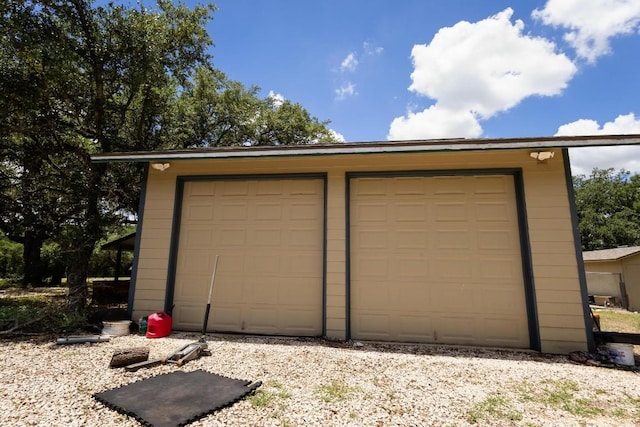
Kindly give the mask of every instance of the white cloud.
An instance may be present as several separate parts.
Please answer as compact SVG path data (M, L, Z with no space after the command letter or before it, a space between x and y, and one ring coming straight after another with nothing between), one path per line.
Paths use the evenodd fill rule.
M383 47L375 46L374 46L368 42L364 42L363 45L363 50L366 55L375 56L382 54L383 50L384 50Z
M329 129L330 134L339 142L344 142L346 141L344 136L340 133L332 129Z
M343 72L347 71L351 72L355 72L359 62L356 58L354 53L349 53L341 63L340 70Z
M453 138L476 138L481 135L482 129L475 116L470 111L458 110L448 110L436 104L423 111L418 113L408 112L406 116L396 118L392 121L387 138L391 140L424 139Z
M272 99L275 106L279 107L283 104L285 100L284 96L278 93L276 93L271 90L268 94L267 97Z
M576 51L578 57L583 58L590 62L594 62L598 57L610 52L610 39L616 36L630 34L638 30L640 26L640 0L548 0L543 10L534 10L532 16L547 25L567 28L564 38Z
M560 94L577 71L576 67L564 54L556 53L555 44L545 39L523 35L524 23L518 20L511 24L512 9L508 8L500 13L475 23L461 21L453 26L440 29L428 45L415 45L412 50L414 68L410 90L435 100L436 104L421 113L414 113L394 119L389 136L405 135L411 138L469 136L478 136L482 131L478 121L514 107L529 96L552 96ZM442 127L437 122L414 124L414 120L437 119L446 121ZM456 134L437 135L436 131L426 131L431 127L436 129L459 132ZM460 127L450 126L456 122Z
M523 21L510 22L513 11L508 8L498 14L476 23L460 22L453 27L440 29L429 45L415 45L412 52L415 69L411 76L412 80L410 90L437 100L448 108L471 110L486 118L517 105L524 98L534 95L550 96L560 94L576 71L576 67L565 55L555 53L555 45L547 40L522 35Z
M570 149L571 166L573 175L589 175L594 168L604 169L611 168L617 170L624 169L640 174L640 146L612 146L610 147L594 147ZM636 118L633 112L625 115L620 115L611 122L607 122L601 126L595 120L582 119L560 126L556 136L590 135L640 134L640 118Z
M353 96L357 94L355 84L348 82L339 88L335 90L336 98L336 100L342 100L350 96Z

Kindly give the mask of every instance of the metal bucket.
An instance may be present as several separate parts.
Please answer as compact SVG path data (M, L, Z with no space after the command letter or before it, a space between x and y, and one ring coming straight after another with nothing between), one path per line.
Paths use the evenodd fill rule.
M128 320L121 320L119 321L103 321L102 335L119 336L129 335L129 327L132 321Z

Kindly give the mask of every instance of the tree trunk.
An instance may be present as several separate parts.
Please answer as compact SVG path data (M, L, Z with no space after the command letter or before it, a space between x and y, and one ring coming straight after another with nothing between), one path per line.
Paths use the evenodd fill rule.
M24 263L23 272L23 285L41 286L43 282L44 265L43 265L41 257L41 250L43 243L43 239L33 232L27 231L24 236L23 251L23 259Z
M71 313L83 313L87 307L87 298L89 295L87 284L87 278L89 274L89 261L93 252L93 246L85 241L82 246L71 254L71 263L69 264L67 278L67 285L69 289L69 293L67 296L67 311Z
M67 281L68 285L67 312L82 313L86 309L88 293L87 280L89 269L89 262L96 244L102 235L102 224L103 220L99 206L101 197L100 191L102 178L105 174L106 166L102 164L91 164L89 158L87 168L90 173L89 185L86 194L86 202L83 221L83 225L79 228L69 266Z

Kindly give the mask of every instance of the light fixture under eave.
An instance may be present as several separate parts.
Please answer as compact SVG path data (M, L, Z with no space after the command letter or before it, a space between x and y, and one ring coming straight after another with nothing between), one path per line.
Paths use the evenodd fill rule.
M544 161L553 158L555 153L554 151L542 151L538 152L531 152L529 156L539 161Z
M151 163L151 167L156 170L160 171L164 171L168 169L170 167L170 163L165 163L153 162L155 163Z

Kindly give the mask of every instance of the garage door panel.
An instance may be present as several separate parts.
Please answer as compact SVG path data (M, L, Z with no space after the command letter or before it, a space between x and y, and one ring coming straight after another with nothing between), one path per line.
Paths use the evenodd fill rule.
M511 217L513 216L513 211L508 204L499 202L477 202L475 205L475 212L477 221L482 222L486 221L491 222L509 222Z
M478 261L477 274L483 279L506 280L508 281L517 280L521 277L521 272L516 265L514 265L512 261L508 259L490 259L486 258ZM506 282L507 286L512 282Z
M454 316L443 314L438 319L436 323L437 328L436 332L438 342L451 343L470 344L478 340L476 329L478 321L479 320L471 316Z
M389 273L388 258L379 255L371 256L366 256L364 255L355 260L352 266L353 269L363 280L368 278L375 279L382 277L386 277Z
M384 203L377 203L373 204L365 204L358 206L355 212L355 218L360 222L382 223L386 222L387 218L387 214L388 206Z
M255 274L262 275L278 275L282 269L280 257L276 254L269 254L257 253L247 261L250 263L249 269Z
M476 176L472 179L477 182L473 187L474 194L479 195L500 195L509 194L511 191L511 184L510 180L504 178L504 176Z
M450 202L446 203L438 202L434 203L435 220L441 222L464 222L468 221L468 219L466 203L461 201L462 202Z
M252 182L243 180L230 180L228 181L220 181L216 182L218 188L217 189L216 193L223 197L236 196L245 196L249 195L249 187Z
M436 243L438 249L453 249L457 250L470 248L471 244L471 234L467 228L464 226L462 230L442 230L436 232Z
M279 203L271 202L260 202L251 207L255 209L252 214L254 220L259 221L281 221L283 217L282 207Z
M366 292L362 291L355 294L354 309L359 310L363 313L370 311L377 311L384 312L388 310L390 301L389 298L389 288L383 286L371 284L367 289Z
M419 177L402 177L398 178L394 178L398 185L394 185L393 188L394 194L402 196L403 195L407 195L411 196L418 195L424 195L426 190L423 179Z
M523 327L527 327L520 321L514 322L512 318L502 317L497 317L495 318L491 318L485 319L484 323L488 326L485 332L487 340L498 345L510 346L509 344L520 342L520 332Z
M469 258L459 256L457 257L445 258L441 257L437 258L432 264L431 276L432 278L440 281L444 280L459 279L470 279L477 273L475 270L474 265Z
M509 231L491 230L479 230L477 234L478 238L477 239L479 249L509 251L513 246L514 237Z
M386 178L356 178L351 181L350 206L350 248L351 336L362 339L401 340L409 339L424 342L443 342L455 344L494 345L497 336L511 347L528 347L529 343L514 185L512 176L459 176L455 177L414 177L410 179Z
M187 277L206 275L209 271L210 261L210 254L202 251L194 250L185 251L185 256L181 263L181 267L188 273Z
M387 248L389 244L388 237L388 233L384 231L372 229L369 229L358 232L358 239L360 243L360 250L374 249L383 249Z
M288 212L290 216L290 220L295 224L296 221L301 221L305 222L309 220L318 220L321 215L322 211L318 209L320 207L315 203L292 203L289 208Z
M278 309L275 307L271 308L247 308L244 317L246 319L244 327L249 330L259 333L274 333L278 328Z
M184 189L184 193L189 197L189 200L195 200L196 197L201 196L209 197L215 195L215 182L211 181L203 181L199 182L195 182L191 185Z
M393 210L396 221L401 222L407 222L424 221L426 216L425 205L424 203L410 203L407 202L403 203L399 203L395 204Z
M184 231L185 235L186 233L185 239L191 242L190 248L196 249L197 248L206 248L210 247L214 239L211 230L207 228L201 228L195 227Z
M234 278L224 279L221 277L217 277L214 285L215 289L215 294L213 294L212 299L215 297L215 303L222 305L232 304L243 299L243 278ZM192 287L187 284L183 284L184 287ZM208 296L208 287L206 291Z
M285 332L289 335L310 335L314 334L316 330L317 318L316 313L311 310L295 310L287 310L282 313L287 321L284 326Z
M388 340L389 334L390 323L388 315L380 314L371 314L363 313L354 320L354 326L359 332L358 338L374 340Z
M431 317L414 315L403 315L399 317L398 328L398 336L403 341L433 341L433 333L434 329L433 324L433 320Z
M211 220L213 217L213 210L211 206L207 206L201 205L193 204L188 207L186 214L186 218L189 220L194 220L198 221Z
M268 179L264 180L243 180L215 181L215 185L202 186L203 182L186 182L185 186L174 295L175 313L184 313L173 318L177 328L193 327L192 321L186 322L186 311L177 307L192 307L205 305L216 253L221 256L212 297L212 309L218 311L209 324L211 330L254 333L286 334L292 330L303 330L305 335L319 335L322 330L322 309L324 209L324 182L320 179ZM209 207L213 213L211 218L184 215L192 205ZM281 311L306 313L296 316L281 315ZM304 324L296 325L295 318L304 319Z
M466 190L465 181L465 177L460 176L454 177L447 177L444 176L440 177L433 177L432 180L434 183L432 186L427 183L423 185L429 185L429 192L437 196L458 195L456 196L464 195Z
M214 305L211 309L211 318L207 327L222 331L242 331L242 311L241 307ZM197 326L197 323L195 323L190 327Z
M194 328L202 328L204 317L204 306L198 307L194 305L184 305L180 307L175 307L173 313L172 312L173 317L178 317L183 319L184 323L190 325Z
M216 246L226 247L235 246L242 246L246 245L247 238L245 229L238 227L229 226L223 230L216 230L217 241ZM209 244L210 248L213 244L213 242Z

